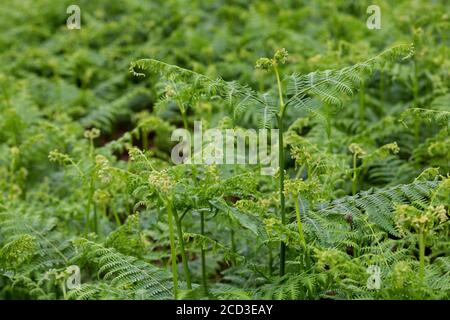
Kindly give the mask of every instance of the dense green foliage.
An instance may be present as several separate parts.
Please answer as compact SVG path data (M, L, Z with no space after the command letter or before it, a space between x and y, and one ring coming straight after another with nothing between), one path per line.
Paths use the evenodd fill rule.
M68 30L66 9L73 1L2 0L0 7L0 233L0 299L450 299L450 89L450 25L447 1L378 1L382 11L382 30L367 29L367 3L359 1L222 1L178 0L76 1L81 9L81 30ZM280 168L275 176L260 175L260 165L174 165L171 161L171 132L177 128L192 129L199 119L208 128L278 128L282 133L279 142ZM81 286L67 289L68 267L75 265L81 269ZM380 268L379 287L370 286L373 268Z

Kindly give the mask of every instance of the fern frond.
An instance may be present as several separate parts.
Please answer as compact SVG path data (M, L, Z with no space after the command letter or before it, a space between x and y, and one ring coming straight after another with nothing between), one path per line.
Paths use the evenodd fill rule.
M85 127L95 127L107 132L111 130L113 123L119 119L117 118L123 117L132 113L133 107L134 105L144 98L148 98L148 92L145 88L139 87L132 90L123 96L110 103L102 105L92 111L81 120L81 124Z
M98 267L98 276L105 280L109 281L113 287L124 290L145 290L146 294L154 299L166 299L172 297L172 286L170 273L134 257L124 255L111 248L107 248L101 245L86 239L81 238L74 242L79 247L86 256L88 260L93 262Z
M401 116L401 121L404 121L409 118L419 119L422 121L427 121L430 123L435 123L441 125L449 125L450 121L450 111L440 110L436 110L421 108L412 108L405 110Z
M364 191L354 196L349 196L332 201L330 205L325 208L318 209L318 213L326 215L339 215L343 216L349 214L356 218L363 214L367 214L371 220L384 230L393 235L398 235L397 231L393 228L392 212L395 204L400 203L409 203L419 205L424 203L432 190L437 187L439 181L418 181L405 185L400 185L388 188Z
M386 50L380 54L370 59L352 66L337 70L331 70L312 72L306 75L302 75L294 74L287 78L287 93L290 98L286 101L286 106L291 105L300 109L310 105L314 97L325 103L336 106L341 106L343 102L343 97L352 95L355 89L359 87L361 80L365 75L369 74L376 68L381 66L387 62L403 57L403 59L408 58L412 53L413 47L409 45L399 45Z
M239 117L245 109L257 102L262 102L256 93L250 87L242 85L236 81L227 82L220 78L212 79L202 74L157 60L151 59L141 59L131 63L130 68L130 73L138 77L143 77L147 74L138 70L147 71L174 82L184 82L196 87L199 94L211 97L218 95L233 109L232 113L235 118Z

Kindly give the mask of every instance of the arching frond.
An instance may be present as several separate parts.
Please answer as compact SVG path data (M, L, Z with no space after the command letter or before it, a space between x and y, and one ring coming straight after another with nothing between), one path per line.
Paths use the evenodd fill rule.
M325 103L336 106L341 106L343 102L344 97L352 95L355 90L358 89L363 78L368 75L376 68L381 67L386 63L401 58L406 59L412 55L413 47L409 45L399 45L389 49L370 59L342 69L335 70L317 71L304 75L300 75L295 73L286 78L287 84L287 93L289 98L285 105L291 105L298 108L304 108L314 102L312 98L316 98Z

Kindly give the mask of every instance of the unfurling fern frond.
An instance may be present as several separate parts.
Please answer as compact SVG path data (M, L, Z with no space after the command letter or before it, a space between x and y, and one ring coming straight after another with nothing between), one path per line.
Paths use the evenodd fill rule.
M207 81L213 81L205 76L201 74L178 66L169 64L164 62L153 59L141 59L130 63L129 72L134 76L139 77L145 77L146 75L145 71L149 71L152 73L161 75L167 78L178 79L192 80Z
M243 109L251 105L260 100L257 95L250 87L239 84L237 81L227 82L220 78L212 79L202 74L157 60L151 59L141 59L131 63L129 70L132 75L139 77L143 77L147 74L141 71L148 71L152 73L171 81L188 83L196 88L199 93L206 96L221 96L229 105L233 107L233 113L235 118L241 114Z

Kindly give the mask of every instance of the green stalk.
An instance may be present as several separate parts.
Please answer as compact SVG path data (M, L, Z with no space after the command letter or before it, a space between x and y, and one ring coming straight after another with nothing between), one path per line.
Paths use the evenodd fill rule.
M95 164L94 149L95 151L94 145L93 138L89 138L90 143L89 158L90 158L92 162L94 167L92 169L90 173L90 179L89 186L88 201L86 209L86 235L89 231L91 226L90 212L93 204L93 200L95 189L95 177L96 171ZM94 209L94 224L93 228L94 232L97 232L97 214L95 208Z
M121 224L121 222L117 212L116 206L113 204L111 207L111 209L113 213L117 226L120 226Z
M419 106L418 97L419 93L418 76L418 69L417 62L418 61L414 60L414 66L413 87L413 102L414 108L418 108ZM420 126L419 121L416 121L414 125L414 132L416 143L417 144L419 144L420 132Z
M413 102L414 108L418 108L418 86L418 70L417 61L414 61L414 68L413 85L412 83L413 89Z
M236 245L234 229L231 228L230 231L231 248L231 249L234 255L235 252L236 254ZM234 258L233 256L231 263L234 265L236 263Z
M182 111L181 113L183 121L183 125L186 130L187 130L188 126L187 119L185 111Z
M182 224L181 219L179 219L175 209L177 225L178 234L182 256L183 267L186 279L188 289L192 289L191 280L190 270L188 264L187 257L184 246L184 240L182 234ZM202 269L202 276L203 288L206 295L207 290L206 283L206 272L205 253L203 248L201 249ZM186 110L184 106L181 102L178 102L178 105L183 122L183 126L186 131L189 129L188 126L187 118L186 114ZM202 234L204 234L204 215L202 211L200 214L201 218ZM192 171L194 181L196 181L197 174L197 170L195 164Z
M284 171L285 167L284 160L284 154L283 131L284 133L283 120L284 116L285 106L283 99L281 83L277 67L278 66L274 65L274 71L276 76L278 89L279 98L280 110L278 117L279 141L279 166L280 170L279 183L280 205L280 211L282 223L284 225L286 221L285 214L285 207L284 184ZM280 247L280 276L283 276L285 273L285 266L286 244L283 242L281 242Z
M361 84L359 95L359 114L361 130L365 122L365 108L366 110L365 101L365 85L363 81Z
M94 175L95 174L91 173L91 177L89 186L88 201L86 208L86 214L85 212L86 217L86 221L85 230L86 234L89 233L90 229L91 225L90 227L91 222L90 219L90 215L91 207L93 203L94 187Z
M208 293L207 283L206 270L206 260L205 251L202 245L201 252L201 264L202 282L203 290L205 297ZM204 211L200 212L201 226L201 235L204 236L205 232L205 226Z
M421 229L418 236L419 238L419 274L421 279L423 280L424 278L425 258L425 242L423 229Z
M94 153L94 144L93 140L94 140L93 138L89 138L90 142L89 156L92 161L95 162Z
M353 169L352 186L352 195L355 195L357 190L357 172L356 163L357 155L355 152L353 155Z
M273 272L273 262L272 247L270 241L268 244L268 256L269 254L268 261L269 259L268 263L269 275L272 276Z
M294 201L295 203L295 207L297 222L298 230L301 242L302 242L302 245L305 245L305 240L303 230L300 213L299 204L299 195L298 193L295 197Z
M14 188L15 178L16 157L16 156L17 155L13 155L12 158L10 168L10 179L9 198L12 199L13 199Z
M178 278L177 263L177 259L175 243L174 229L173 222L173 216L172 207L170 201L168 200L166 204L167 211L168 215L169 233L170 244L171 254L172 274L173 276L173 286L174 298L177 299L178 297Z
M188 125L186 113L186 110L183 104L179 102L178 101L178 106L180 111L183 123L184 129L187 130L188 130Z
M176 225L178 236L178 240L180 248L182 259L183 270L185 275L187 287L187 288L192 290L190 268L189 270L187 255L185 249L185 243L184 243L182 227L181 221L178 216L177 210L172 208L170 209L173 213L174 218ZM171 204L168 205L171 206Z
M328 151L331 152L331 135L332 131L331 122L331 109L329 104L325 102L324 107L326 121L325 128L327 136L328 144Z
M63 294L63 299L66 300L67 300L67 294L65 282L63 280L60 282L60 286Z
M385 75L382 69L380 72L380 73L379 94L381 103L381 108L384 112L385 100Z
M143 148L144 150L148 150L148 134L147 129L143 128L141 130L142 140Z
M132 210L130 208L130 197L128 192L126 192L125 195L125 202L124 204L126 217L125 219L132 214ZM131 168L130 163L131 165L131 161L127 161L127 167L125 172L131 172L130 170Z
M177 102L180 112L182 118L183 124L184 129L187 131L189 130L187 118L186 113L186 109L182 103L178 101ZM182 244L183 262L183 266L184 266L187 279L188 283L188 288L191 289L191 285L190 282L191 282L189 269L188 265L187 260L185 257L185 253L183 253L184 249L184 240L182 239L181 238ZM194 182L194 184L197 180L197 168L194 163L192 169L192 174ZM203 213L200 214L201 218L201 224L204 224L203 218ZM181 219L180 218L179 223L179 227L181 231L182 225ZM205 272L203 269L203 262L205 261L202 261L202 275L204 271ZM204 251L202 248L202 258L204 255Z
M6 88L5 83L6 82L2 82L2 91L5 103L6 108L7 107L11 107L10 99L9 94Z
M98 220L97 207L94 203L93 207L94 213L94 222L93 222L94 224L93 229L95 233L98 233Z

